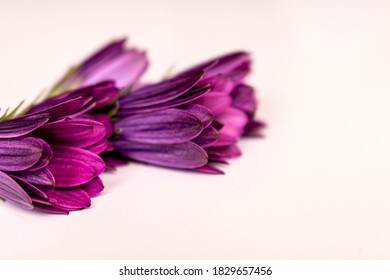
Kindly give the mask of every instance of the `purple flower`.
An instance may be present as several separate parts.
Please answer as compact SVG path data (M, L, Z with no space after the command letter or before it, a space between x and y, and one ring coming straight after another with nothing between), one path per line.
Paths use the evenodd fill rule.
M111 124L106 123L107 116L102 117L99 111L104 105L116 98L119 92L113 83L102 83L97 85L80 89L75 91L67 92L46 100L30 108L29 112L24 116L8 120L0 123L0 197L12 202L26 209L37 209L53 213L69 213L69 211L83 209L90 206L92 197L102 191L103 185L99 175L105 170L106 164L97 154L111 148L107 139L111 136L112 130Z
M250 63L249 54L242 52L237 52L220 57L201 64L164 81L137 89L119 99L118 119L114 125L119 134L118 139L113 142L117 152L130 159L168 167L196 170L211 173L223 173L218 169L214 167L212 163L226 163L228 159L240 156L240 151L236 144L241 136L260 136L260 129L264 127L264 123L254 120L257 105L253 88L243 83L244 79L250 70Z
M101 82L110 80L115 81L118 88L125 88L133 86L146 69L148 64L145 52L132 48L129 49L125 47L126 39L121 39L116 41L111 42L98 50L82 62L76 67L72 68L51 90L49 94L52 96L62 92L81 87L93 85Z

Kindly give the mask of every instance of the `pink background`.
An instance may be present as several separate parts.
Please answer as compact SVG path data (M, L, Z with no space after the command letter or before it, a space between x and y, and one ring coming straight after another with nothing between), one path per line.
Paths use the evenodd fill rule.
M0 203L0 259L280 259L377 259L390 257L390 147L390 82L390 1L216 1L8 1L0 0L0 51L1 106L14 105L22 99L32 100L35 95L55 81L65 69L111 38L129 36L131 44L147 49L152 62L145 80L159 79L173 66L176 71L197 62L231 50L244 49L251 52L254 60L254 70L249 80L257 89L261 105L258 116L269 124L265 140L245 140L240 143L244 156L230 163L224 176L211 176L135 164L119 169L116 175L103 175L107 187L103 194L93 201L93 208L66 216L45 215L21 210L8 203Z

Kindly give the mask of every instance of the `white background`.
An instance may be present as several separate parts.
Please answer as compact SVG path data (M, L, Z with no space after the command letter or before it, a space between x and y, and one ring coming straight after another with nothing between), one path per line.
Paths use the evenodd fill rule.
M390 178L389 174L390 110L390 5L388 1L216 1L0 1L0 55L1 107L15 104L22 99L32 100L35 95L55 81L65 69L110 39L129 35L131 44L148 50L151 65L145 80L160 79L172 65L177 70L227 51L242 49L250 51L254 60L254 69L249 81L256 87L261 104L258 116L269 124L264 140L245 140L240 143L244 155L225 168L226 176L213 176L135 164L119 169L116 175L103 175L107 187L102 195L93 200L93 208L63 216L49 215L21 210L8 203L0 203L0 259L308 259L377 259L390 257Z

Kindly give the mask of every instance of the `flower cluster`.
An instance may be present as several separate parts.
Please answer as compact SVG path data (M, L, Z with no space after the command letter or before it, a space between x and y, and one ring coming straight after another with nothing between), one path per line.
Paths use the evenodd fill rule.
M118 40L107 45L70 70L48 93L46 99L31 106L19 117L7 116L0 121L0 197L26 209L36 209L53 213L65 213L90 207L91 198L102 191L104 185L99 177L108 167L113 167L131 160L167 167L194 170L209 173L223 173L215 164L225 162L242 154L236 144L242 136L260 136L264 124L254 119L257 105L253 88L244 83L250 69L250 56L244 52L237 52L218 57L156 83L139 83L140 78L146 69L148 64L145 53L134 48L126 49L125 40Z

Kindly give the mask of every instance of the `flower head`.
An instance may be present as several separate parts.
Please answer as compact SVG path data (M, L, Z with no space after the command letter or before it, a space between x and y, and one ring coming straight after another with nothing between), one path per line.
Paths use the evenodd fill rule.
M28 113L20 117L0 122L0 197L10 201L26 209L37 209L54 213L68 213L69 211L83 209L90 206L90 198L98 194L104 188L99 176L105 169L106 164L97 154L110 148L107 140L112 130L104 122L98 112L99 108L105 103L116 97L119 92L112 83L103 83L96 85L65 93L46 100L41 103L31 107Z
M253 88L243 83L246 76L250 70L250 63L249 54L242 52L238 52L219 57L201 64L164 81L139 88L124 96L119 99L119 109L117 113L118 120L113 124L119 133L119 137L114 142L115 149L123 156L136 160L158 165L175 168L192 169L212 173L223 173L213 166L214 162L225 163L229 159L240 155L240 149L235 145L242 135L260 135L259 130L265 125L261 122L254 120L257 105Z

